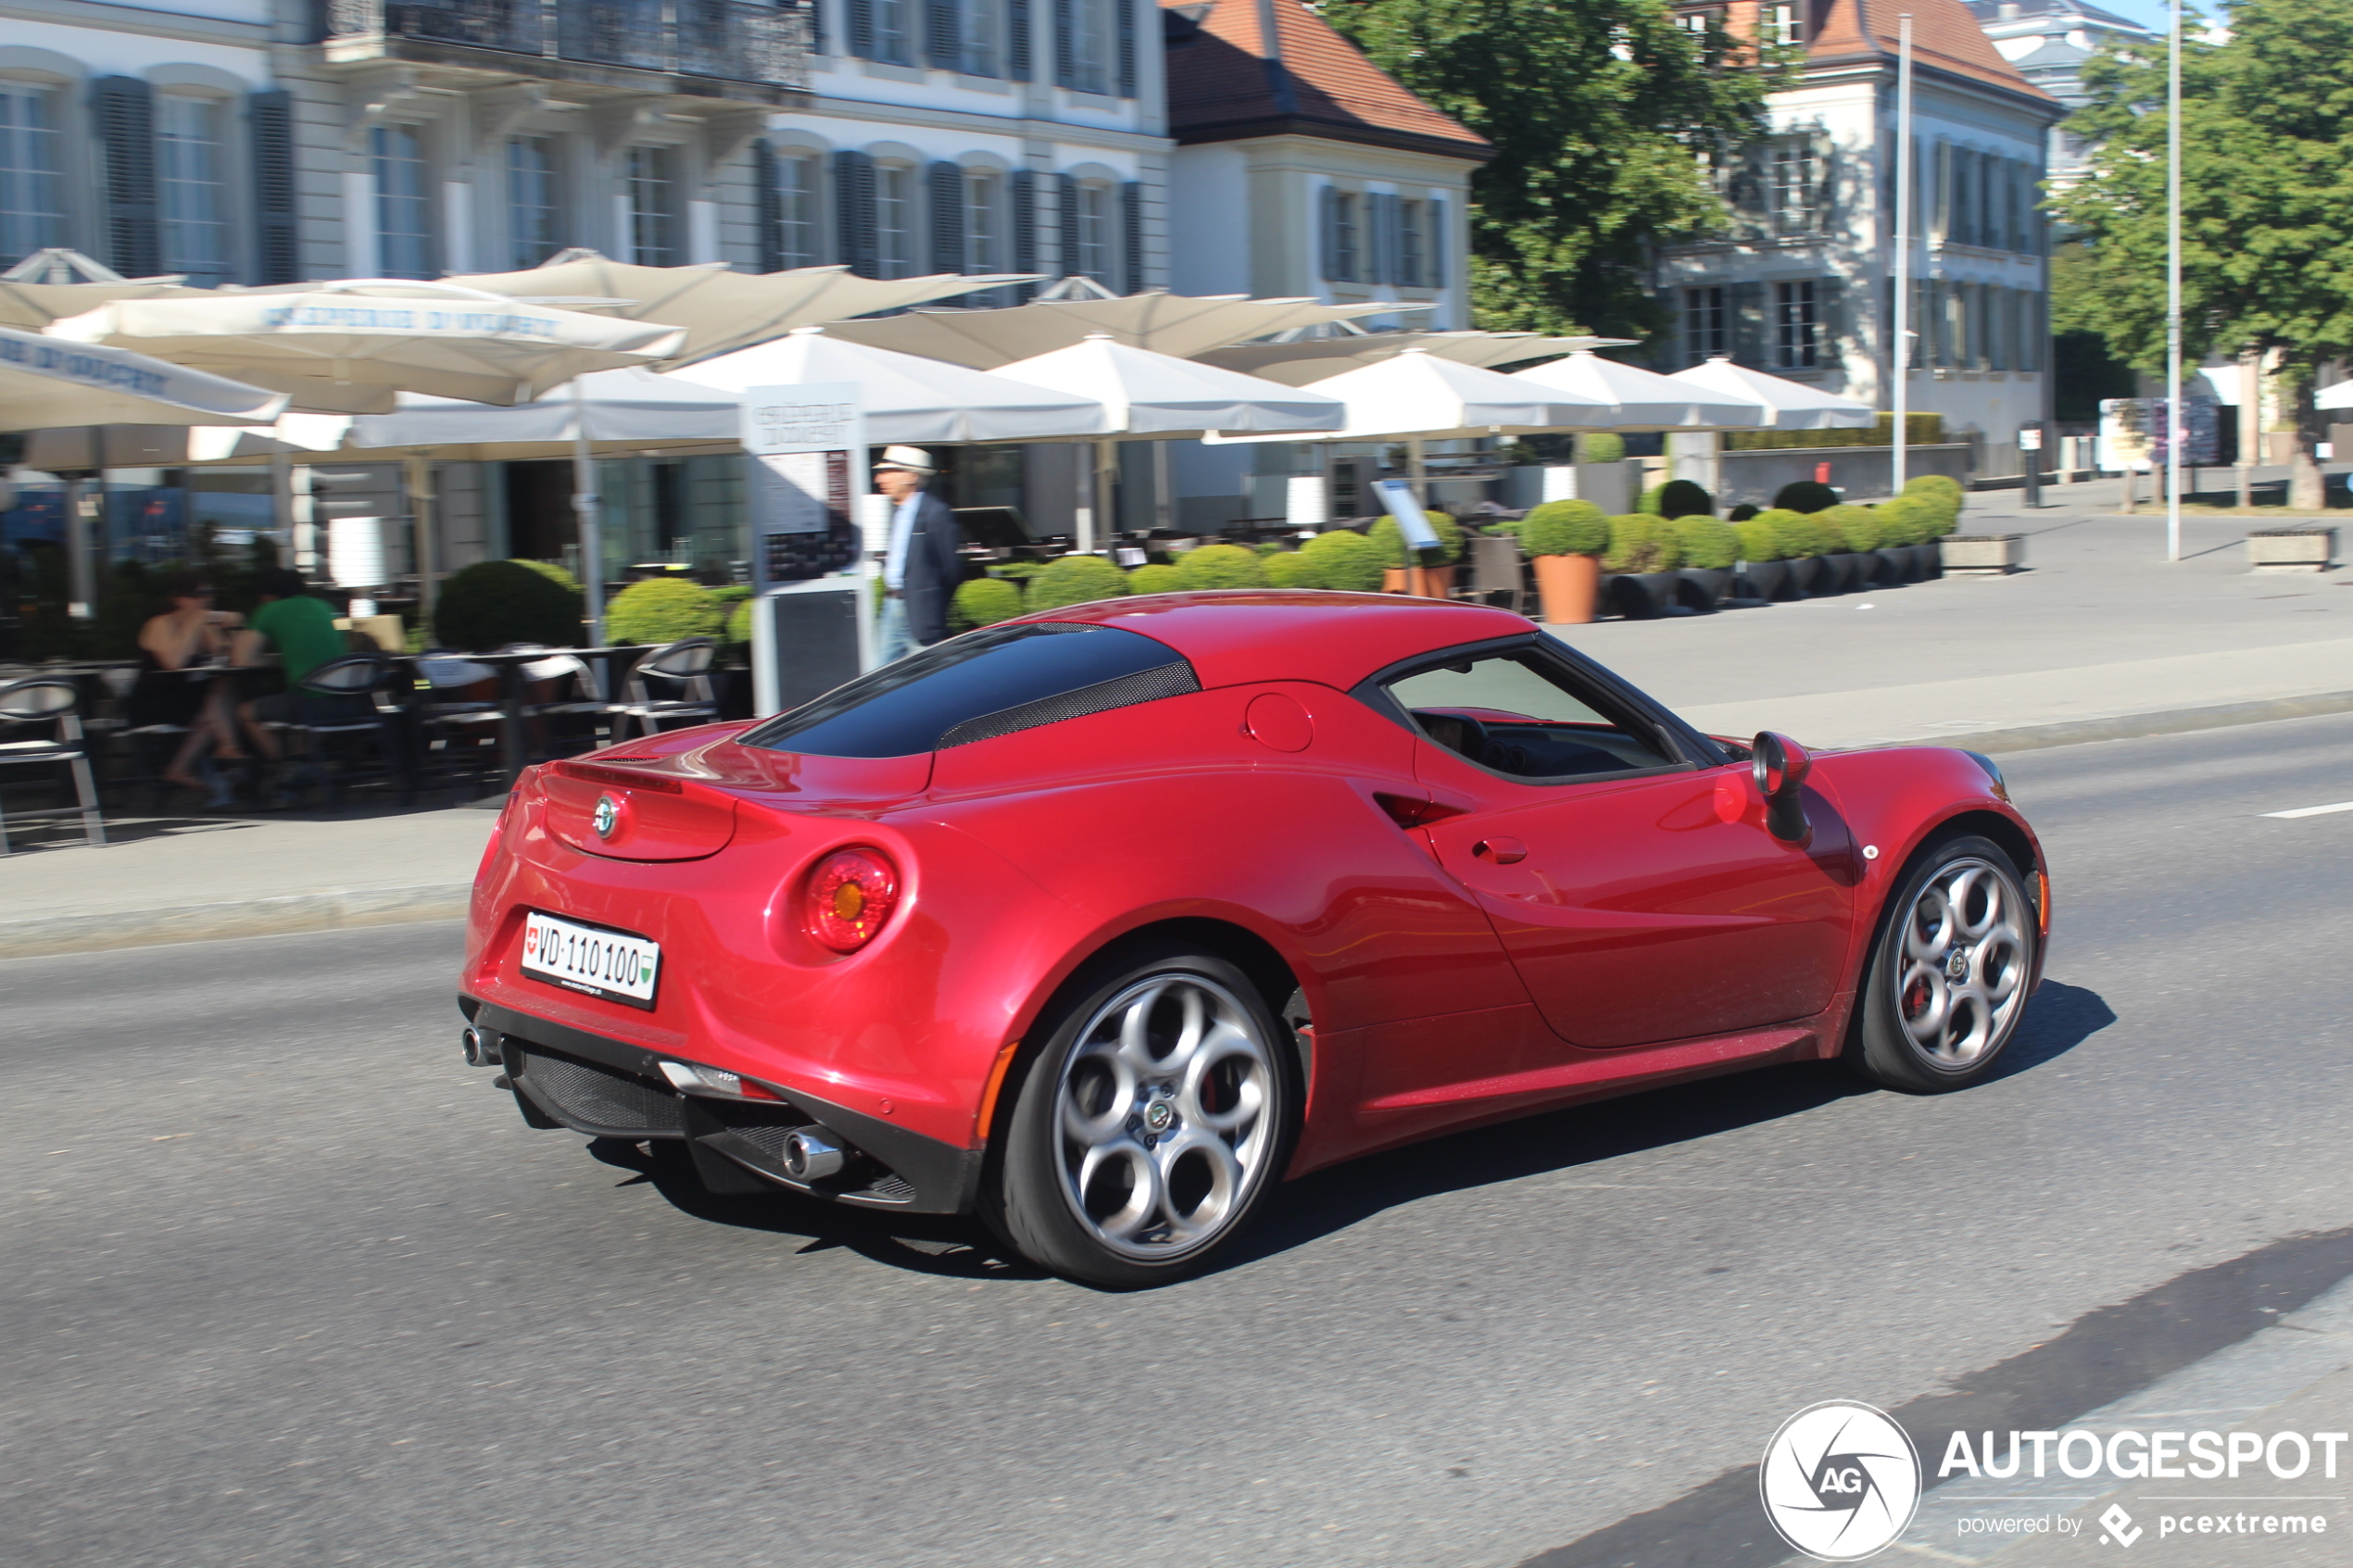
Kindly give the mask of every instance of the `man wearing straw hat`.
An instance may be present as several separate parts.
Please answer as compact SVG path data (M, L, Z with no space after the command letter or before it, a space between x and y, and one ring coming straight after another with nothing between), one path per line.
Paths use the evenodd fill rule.
M926 488L937 470L926 450L908 445L888 445L874 470L875 488L894 503L883 572L885 591L879 627L879 660L887 665L948 635L948 614L952 596L961 580L960 534L951 508Z

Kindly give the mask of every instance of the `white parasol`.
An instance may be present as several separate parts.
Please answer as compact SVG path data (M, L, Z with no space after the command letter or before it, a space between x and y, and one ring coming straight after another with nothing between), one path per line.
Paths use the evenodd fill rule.
M286 405L285 395L126 350L85 345L0 327L0 430L21 431L114 424L268 424Z
M1762 423L1775 428L1805 430L1870 428L1878 419L1875 405L1832 394L1816 387L1736 365L1727 358L1719 356L1667 376L1667 380L1684 382L1708 392L1756 402L1765 408Z
M1041 299L1017 307L991 310L925 309L877 320L838 322L831 331L848 341L955 362L977 369L1006 371L1011 365L1101 335L1130 346L1183 358L1272 333L1417 307L1392 302L1331 305L1311 298L1257 299L1243 295L1192 296L1153 291L1131 295Z
M1510 373L1512 379L1617 406L1617 419L1603 428L1628 432L1754 428L1765 422L1765 406L1751 398L1738 397L1604 358L1582 349L1560 360Z

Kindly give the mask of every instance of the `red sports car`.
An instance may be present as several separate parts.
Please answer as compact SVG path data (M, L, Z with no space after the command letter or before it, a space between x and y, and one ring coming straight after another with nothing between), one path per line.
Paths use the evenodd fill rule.
M691 729L529 770L516 785L474 885L462 988L469 1060L502 1065L527 1122L616 1139L681 1139L701 1180L721 1193L785 1189L851 1206L981 1216L1003 1240L1045 1268L1106 1286L1150 1285L1200 1269L1238 1234L1277 1178L1470 1125L1759 1064L1842 1058L1883 1085L1922 1092L1961 1087L1993 1070L2038 979L2050 901L2041 849L1988 759L1938 747L1807 756L1780 737L1709 738L1518 615L1470 605L1332 593L1242 591L1123 598L1037 614L955 637L770 720Z

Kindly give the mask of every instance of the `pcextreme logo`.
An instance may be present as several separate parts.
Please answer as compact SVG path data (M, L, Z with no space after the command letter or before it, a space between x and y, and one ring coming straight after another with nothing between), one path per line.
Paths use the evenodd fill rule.
M1911 1522L1921 1492L1921 1462L1906 1433L1883 1411L1865 1404L1833 1399L1811 1406L1784 1422L1767 1447L1759 1474L1760 1497L1769 1522L1791 1548L1819 1561L1846 1563L1872 1556L1894 1541Z

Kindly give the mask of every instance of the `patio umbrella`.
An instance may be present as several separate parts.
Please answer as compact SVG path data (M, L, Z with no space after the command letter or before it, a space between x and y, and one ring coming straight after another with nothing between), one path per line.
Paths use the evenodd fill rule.
M215 291L199 297L120 300L56 322L48 330L53 338L127 347L293 394L295 406L318 412L389 412L403 389L501 405L526 401L580 373L669 357L684 337L677 329L517 302L491 293L438 282L398 280L349 280L303 291Z
M1617 417L1604 428L1623 432L1740 429L1754 428L1765 422L1766 408L1754 398L1733 395L1600 358L1590 350L1579 350L1562 359L1511 373L1511 378L1617 406Z
M1391 302L1331 306L1312 298L1257 299L1243 295L1187 296L1156 290L1126 296L1045 299L999 310L925 309L877 320L838 322L831 331L847 341L956 362L979 370L1008 370L1011 365L1101 335L1134 347L1181 358L1275 332L1418 307Z
M1628 345L1639 340L1592 337L1556 337L1530 332L1494 332L1479 331L1362 332L1344 325L1332 335L1290 341L1239 343L1193 356L1207 363L1292 385L1307 385L1356 367L1376 363L1410 349L1421 349L1435 358L1484 369L1564 355L1577 350Z
M1338 399L1129 345L1098 332L1073 345L1003 367L1004 376L1091 399L1104 407L1104 433L1160 437L1199 437L1213 432L1324 431L1340 428L1347 409ZM1115 461L1115 443L1099 440L1091 504L1079 508L1076 545L1081 552L1093 549L1097 508L1110 493L1109 474Z
M1806 384L1739 366L1718 355L1700 364L1673 373L1667 379L1687 383L1709 392L1752 400L1765 407L1764 424L1777 428L1806 430L1869 428L1876 422L1877 409L1870 403L1832 394Z
M202 295L209 291L185 286L183 274L130 280L77 251L57 246L34 251L0 274L0 326L40 330L61 317L75 315L114 299Z
M538 268L509 272L459 276L449 281L518 299L538 299L683 329L684 340L668 357L684 363L748 346L780 335L793 327L896 309L970 291L1032 280L1036 274L934 275L887 281L862 277L838 265L761 274L736 273L721 262L667 268L615 262L592 250L577 249L562 253Z
M737 396L749 387L823 383L856 383L860 390L869 444L1006 443L1098 435L1107 428L1103 405L1089 396L1032 385L1012 377L843 340L831 328L798 327L784 337L690 366L661 379L719 388Z
M0 430L21 431L113 424L190 424L269 423L286 407L286 395L133 352L82 344L0 327Z
M1314 437L1319 441L1436 440L1610 427L1617 409L1611 404L1435 356L1415 346L1389 358L1308 384L1302 390L1340 399L1347 408L1344 425ZM1299 439L1278 435L1228 436L1219 433L1206 438L1212 443Z

